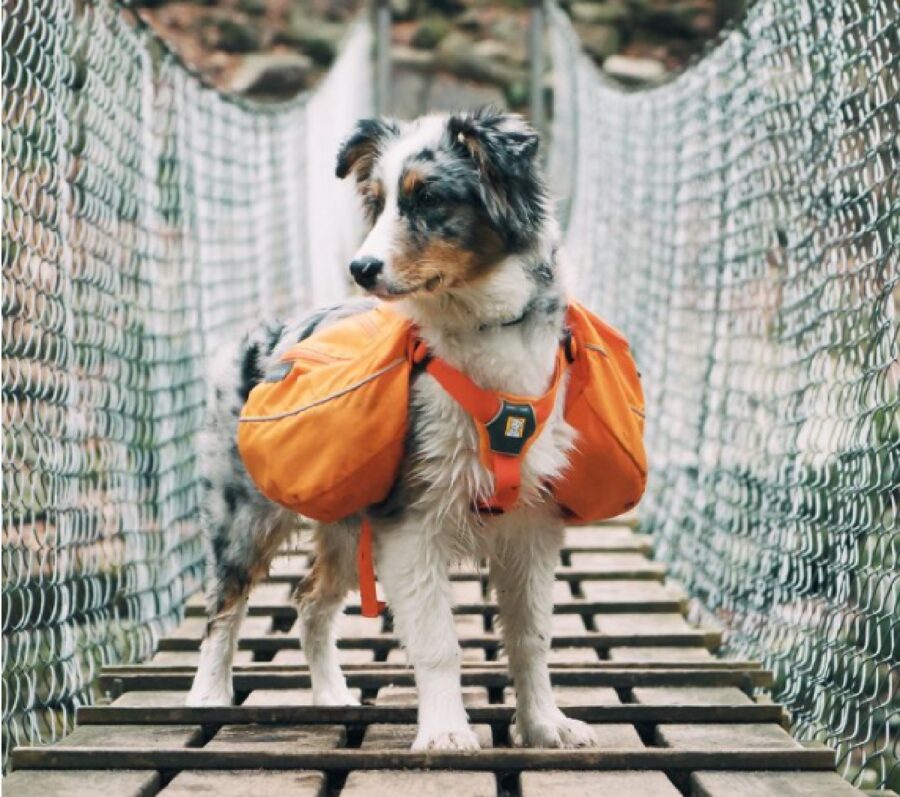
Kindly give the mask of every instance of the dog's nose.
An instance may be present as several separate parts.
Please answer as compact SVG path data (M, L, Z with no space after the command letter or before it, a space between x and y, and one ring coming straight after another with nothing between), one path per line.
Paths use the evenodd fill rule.
M384 265L382 261L374 257L367 256L354 260L349 267L351 275L358 285L365 289L371 289L375 284L378 276L382 270Z

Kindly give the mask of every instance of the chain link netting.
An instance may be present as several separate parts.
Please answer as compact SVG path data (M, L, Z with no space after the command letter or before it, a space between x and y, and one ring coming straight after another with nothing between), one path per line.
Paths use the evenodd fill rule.
M757 0L741 24L726 32L704 57L661 87L628 93L614 86L581 52L565 16L554 12L555 118L551 171L561 192L574 291L627 332L644 377L652 474L641 512L643 527L655 535L657 555L725 626L728 653L765 662L778 676L774 695L790 707L799 738L824 740L837 747L839 768L854 782L868 788L900 784L900 527L900 450L898 314L900 310L900 152L897 139L900 80L900 10L889 0Z
M19 0L4 4L3 117L3 547L3 760L12 745L55 740L71 726L75 707L92 701L95 678L104 664L147 658L161 635L180 618L185 600L200 584L202 552L195 522L197 476L193 443L205 398L204 359L219 341L263 315L288 314L343 294L342 262L358 231L350 190L319 172L332 169L338 141L357 117L371 112L370 31L364 20L352 26L339 59L317 91L282 106L256 106L226 97L202 84L131 12L108 0Z

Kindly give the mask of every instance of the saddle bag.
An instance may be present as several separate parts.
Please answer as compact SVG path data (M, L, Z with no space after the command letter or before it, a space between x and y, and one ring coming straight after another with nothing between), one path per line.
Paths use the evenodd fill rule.
M592 522L616 516L635 506L646 488L647 460L643 441L644 423L644 399L639 374L625 338L616 330L576 302L571 302L567 314L570 377L564 414L566 421L578 432L567 470L553 486L554 496L572 522Z
M325 522L334 522L384 500L393 486L403 453L407 424L411 361L408 350L410 322L382 305L370 311L348 317L296 344L282 355L282 366L253 389L242 411L238 431L238 447L246 468L262 495L306 517Z

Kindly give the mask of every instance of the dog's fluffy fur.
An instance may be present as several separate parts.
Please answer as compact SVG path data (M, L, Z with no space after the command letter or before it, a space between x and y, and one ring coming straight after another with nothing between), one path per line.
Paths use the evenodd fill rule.
M424 118L410 124L372 119L360 122L339 153L337 176L354 175L373 225L357 256L384 264L368 290L414 320L431 351L462 370L483 387L521 395L542 395L550 381L563 328L565 298L557 264L557 238L536 156L538 137L519 117L488 112ZM413 749L475 749L478 745L463 708L460 684L460 650L454 628L448 568L462 557L488 558L511 672L517 691L515 742L539 747L579 747L594 743L588 725L566 718L555 704L546 661L551 637L552 587L564 523L545 486L564 469L574 433L561 417L565 390L560 391L556 409L524 460L520 506L504 515L478 515L471 507L492 494L491 477L479 461L477 435L472 420L430 376L420 372L412 383L408 447L397 483L386 503L371 510L377 573L394 616L394 627L415 670L419 699L419 728ZM266 327L218 357L211 379L215 391L201 448L204 476L203 523L208 544L209 624L189 705L224 705L232 701L231 662L249 588L266 573L270 561L294 523L294 516L260 496L245 472L235 446L237 415L249 392L284 348L342 317L368 308L371 299L320 312L297 324ZM298 590L301 641L310 669L314 702L319 705L355 704L338 665L333 628L347 592L357 587L355 556L360 518L353 517L315 530L316 557L310 573Z

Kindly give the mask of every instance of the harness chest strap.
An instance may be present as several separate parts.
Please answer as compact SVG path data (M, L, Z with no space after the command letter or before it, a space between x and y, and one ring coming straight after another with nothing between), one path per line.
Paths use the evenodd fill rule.
M553 378L546 393L536 398L513 396L479 388L466 374L439 358L429 356L421 341L414 349L413 361L425 364L425 369L462 408L476 421L482 462L492 472L494 479L494 493L487 503L477 507L479 511L502 512L511 510L518 502L521 486L521 464L528 449L541 432L553 409L567 361L566 351L562 346L557 356ZM385 604L377 599L372 551L372 533L370 521L363 517L357 556L362 616L377 617Z

